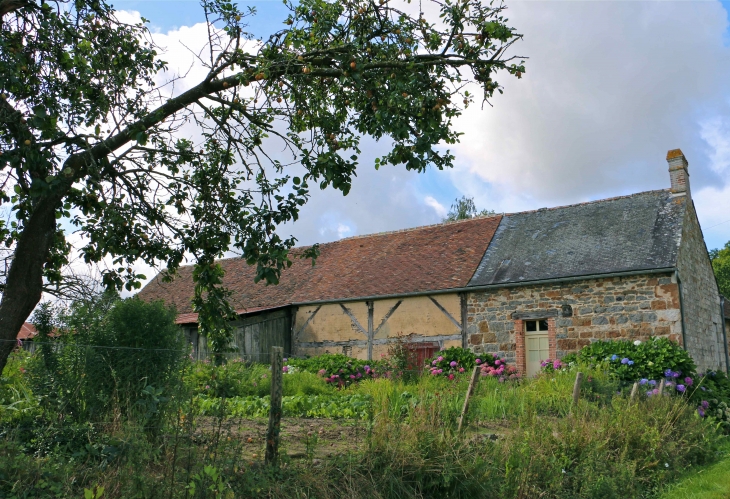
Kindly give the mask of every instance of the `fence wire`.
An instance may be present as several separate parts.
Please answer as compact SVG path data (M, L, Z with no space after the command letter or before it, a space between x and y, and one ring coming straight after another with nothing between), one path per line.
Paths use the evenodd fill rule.
M221 497L211 492L217 481L210 470L226 474L228 484L244 470L263 466L272 375L269 354L261 353L248 359L228 358L223 365L191 359L191 348L149 348L88 344L77 338L59 338L17 343L0 381L0 464L11 455L34 456L39 475L0 471L0 497L10 496L21 487L30 490L39 486L43 462L55 459L76 463L68 475L79 475L79 465L87 477L83 489L102 482L99 470L114 469L118 488L114 497ZM397 366L387 359L371 362L353 359L335 367L317 370L318 358L308 359L284 353L282 420L280 431L281 463L296 466L364 451L378 438L384 441L394 437L392 428L405 428L404 424L427 424L454 432L461 417L469 372L445 387L423 388L420 393L411 393L403 385L373 384L368 390L350 389L366 379L388 378L392 380L417 379L424 369L407 363ZM69 497L79 493L72 482L64 486ZM140 478L156 476L155 488Z

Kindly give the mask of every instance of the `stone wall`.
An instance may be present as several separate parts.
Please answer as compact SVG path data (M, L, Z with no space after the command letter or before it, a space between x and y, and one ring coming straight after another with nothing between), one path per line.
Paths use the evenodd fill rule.
M517 364L517 339L515 331L520 325L525 312L554 318L557 358L598 340L613 339L647 340L650 336L666 337L681 343L681 319L678 287L671 273L598 279L572 282L506 288L470 293L468 300L467 335L469 346L478 353L485 352L496 353Z
M722 333L722 318L720 310L720 298L716 282L702 234L692 202L688 202L685 214L677 264L682 291L686 347L700 370L719 369L725 370L725 356Z

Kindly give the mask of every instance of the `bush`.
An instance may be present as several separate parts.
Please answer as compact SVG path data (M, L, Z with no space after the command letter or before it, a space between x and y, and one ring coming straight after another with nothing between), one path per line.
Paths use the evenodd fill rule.
M718 422L720 426L726 433L730 433L730 380L726 373L710 371L700 380L699 389L694 390L689 398L697 405L697 411L700 416L706 416L712 418Z
M159 419L160 411L181 382L181 369L186 353L181 332L175 323L176 311L160 302L146 303L137 298L121 300L114 294L107 293L85 302L74 304L70 311L58 318L60 336L41 345L42 355L32 363L29 370L36 394L40 396L46 410L58 412L75 421L94 422L103 420L113 413L125 417L141 417L150 422Z
M287 367L293 367L298 370L316 374L323 377L329 383L342 387L361 380L371 378L378 375L373 367L378 363L371 361L356 359L340 354L325 354L305 359L288 359Z
M447 349L439 351L432 358L425 360L431 375L443 375L452 378L456 375L471 371L476 364L476 355L470 350L459 347L451 347Z
M597 341L583 348L580 352L568 355L561 359L563 363L577 362L587 364L603 364L625 384L630 384L641 379L658 380L664 376L667 370L677 372L683 376L693 376L697 368L688 353L677 344L665 338L652 338L645 342L624 340L616 341Z

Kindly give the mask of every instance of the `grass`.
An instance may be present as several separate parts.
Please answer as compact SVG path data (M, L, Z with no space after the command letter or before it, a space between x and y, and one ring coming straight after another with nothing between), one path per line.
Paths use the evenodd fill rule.
M661 495L659 499L726 499L730 497L730 440L726 439L719 451L723 458L717 463L689 472L676 483L668 487L666 491Z
M468 383L468 375L455 380L427 375L408 383L400 379L369 379L340 391L312 373L298 372L284 376L284 415L311 415L322 419L285 420L282 430L283 465L276 470L262 465L268 407L262 395L271 380L268 367L231 363L221 369L199 364L187 372L188 397L176 399L157 419L135 419L121 413L112 420L71 425L70 415L51 405L40 414L31 406L26 416L0 419L0 497L35 498L82 497L84 487L105 486L105 498L144 497L184 498L223 497L397 499L499 497L561 499L601 499L654 496L669 484L682 477L694 495L705 487L728 485L722 474L730 472L727 462L705 467L730 451L728 443L718 451L720 438L712 422L698 418L695 409L678 397L641 398L630 404L626 393L620 394L614 381L601 372L585 370L586 380L578 407L571 407L574 372L559 372L516 383L481 377L470 404L466 430L459 434L457 424ZM14 374L7 378L0 397L16 399L25 378ZM144 433L150 420L159 426L157 433ZM680 486L667 489L680 494Z

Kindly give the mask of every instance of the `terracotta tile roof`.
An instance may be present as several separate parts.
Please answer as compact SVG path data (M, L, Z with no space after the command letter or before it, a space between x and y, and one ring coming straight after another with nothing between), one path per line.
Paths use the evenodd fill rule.
M20 340L25 340L34 338L38 333L35 327L31 324L27 322L24 322L16 338Z
M320 255L313 267L310 260L296 258L303 248L292 249L293 265L282 273L280 284L269 286L252 282L256 271L239 258L219 260L226 273L224 284L233 291L232 304L240 313L245 313L284 306L289 304L409 293L465 287L474 273L500 222L501 215L349 238L320 245ZM144 287L137 296L145 300L161 299L176 306L181 315L177 321L195 322L190 303L193 293L191 265L180 268L176 279L171 283L163 283L159 275Z

